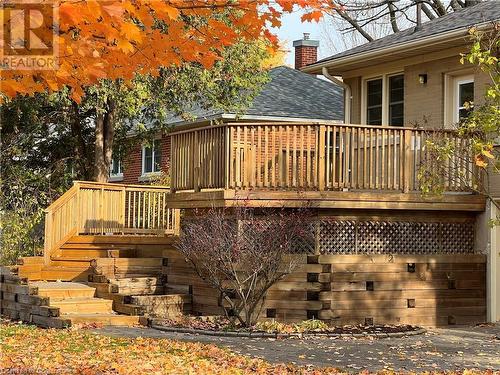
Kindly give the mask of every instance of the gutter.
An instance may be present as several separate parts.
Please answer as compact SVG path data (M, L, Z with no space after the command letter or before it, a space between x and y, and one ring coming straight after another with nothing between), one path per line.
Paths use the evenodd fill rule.
M352 98L351 89L349 85L335 77L330 75L326 67L322 67L322 75L329 80L335 83L344 88L344 124L350 124L351 116L351 104Z
M314 73L318 74L318 70L324 67L331 67L350 63L351 62L370 59L385 54L392 54L398 52L399 50L412 49L421 46L429 46L431 42L435 44L448 39L455 39L465 36L465 32L475 25L471 25L466 28L463 28L440 34L422 38L415 40L391 46L385 48L381 48L351 55L306 66L300 70L307 73ZM491 27L492 21L487 21L474 26L478 29L484 29Z
M287 117L267 115L241 115L237 116L234 114L223 114L222 117L223 119L240 120L262 121L269 122L289 122L312 123L318 123L337 124L341 123L341 120L331 120L310 118L292 117Z

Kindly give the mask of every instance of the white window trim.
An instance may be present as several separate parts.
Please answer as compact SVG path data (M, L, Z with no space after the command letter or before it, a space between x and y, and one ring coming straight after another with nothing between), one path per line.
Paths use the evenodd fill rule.
M161 140L162 139L158 138L153 140L152 149L152 163L153 171L151 172L145 172L145 150L148 146L144 144L141 149L141 176L139 177L139 181L147 181L150 177L161 174L161 164L160 166L160 170L156 171L154 169L155 164L154 161L155 157L154 148L154 142L159 140L160 144L160 148L161 146Z
M474 80L474 72L469 69L463 69L447 73L444 76L444 95L443 106L444 104L443 112L444 114L443 119L444 127L448 129L453 129L456 123L455 119L457 118L456 109L458 101L458 97L456 94L456 81L466 79L468 78Z
M462 76L458 76L454 78L453 91L453 123L458 123L459 119L459 108L461 107L459 101L459 88L461 84L474 83L474 75L466 75Z
M110 168L110 172L109 179L107 179L111 182L122 181L124 177L123 172L123 164L120 159L119 164L119 173L112 173L113 167L113 159L112 157Z
M402 75L404 76L404 71L395 71L393 72L386 73L379 75L363 77L362 81L361 90L361 124L367 125L367 82L378 79L382 79L382 122L381 126L389 126L389 78L393 76Z

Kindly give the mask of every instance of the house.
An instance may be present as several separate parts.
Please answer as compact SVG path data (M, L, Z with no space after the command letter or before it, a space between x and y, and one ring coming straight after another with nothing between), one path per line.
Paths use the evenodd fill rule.
M261 90L243 114L215 110L196 108L189 113L192 119L187 120L179 116L173 116L167 120L168 125L176 129L182 129L195 126L200 127L236 121L257 122L341 122L343 118L343 101L342 90L339 86L328 81L286 66L279 66L270 70L269 75L270 80ZM168 175L170 160L170 138L169 133L159 134L152 146L138 146L127 155L127 162L122 166L121 162L115 159L111 165L110 182L136 183L148 181L157 174L161 172ZM306 43L309 41L297 41Z
M312 207L318 216L317 243L309 262L322 265L324 271L315 276L313 264L304 265L310 280L320 280L319 285L277 286L307 293L303 300L294 301L294 308L267 301L269 316L296 317L315 316L335 322L353 323L376 322L381 323L460 324L498 319L493 292L499 281L492 259L497 255L483 232L486 202L484 198L467 190L467 184L459 184L452 174L464 175L472 181L477 173L468 162L453 161L455 170L444 177L447 192L441 197L422 197L417 174L421 163L434 157L426 146L426 140L446 136L466 149L466 140L457 138L451 129L456 122L468 113L464 102L481 102L489 78L479 70L460 63L460 54L470 50L469 27L487 28L500 18L500 2L486 2L360 46L302 67L302 71L317 75L321 74L344 87L345 111L344 125L295 126L234 124L219 129L195 130L172 135L172 173L170 207L183 208L218 206L231 207L241 202L258 207ZM221 158L208 151L200 158L187 159L181 151L186 148L198 155L205 146L194 141L206 137L211 142L226 137L215 149L225 149ZM315 43L301 46L301 54L314 55ZM320 288L316 301L310 288ZM207 131L217 132L213 140Z
M490 82L489 77L478 69L459 62L459 54L468 51L467 31L473 26L479 29L492 28L492 23L500 21L500 1L488 1L437 19L323 59L302 69L307 73L341 77L346 91L346 122L370 125L415 126L426 128L451 128L469 111L464 107L465 102L481 103L487 86ZM488 255L487 282L488 321L500 321L500 236L498 228L489 229L488 220L498 214L494 205L489 204L486 213L479 216L477 224L476 249ZM500 196L500 175L494 176L489 179L490 189L494 197Z
M195 213L195 208L256 206L263 212L274 207L296 208L307 207L315 214L314 243L297 243L298 269L269 288L261 318L294 321L316 318L336 324L391 324L400 323L435 326L469 324L498 320L498 234L486 226L487 219L495 214L484 196L469 190L468 185L479 175L467 152L452 160L454 166L443 178L445 193L440 196L423 196L418 176L422 162L432 162L433 155L425 141L445 138L466 150L469 142L451 129L454 122L466 114L465 101L479 102L488 79L480 72L459 62L460 55L470 48L466 33L470 27L487 27L500 18L500 2L484 2L316 62L317 42L306 37L296 43L296 65L303 73L282 67L274 71L276 82L285 77L287 84L258 100L259 111L213 124L215 118L224 120L223 114L203 114L196 125L181 124L168 134L168 143L156 146L160 154L151 150L134 154L129 178L125 168L122 184L78 182L47 210L45 256L22 259L16 274L2 269L2 314L48 326L98 320L111 324L124 315L109 316L110 309L136 320L141 313L155 314L159 300L170 314L191 313L209 315L221 313L221 296L202 281L172 245L181 221ZM336 93L333 97L346 108L343 114L322 101L322 95L312 90L289 106L282 101L296 99L289 93L296 80L311 79L314 84L329 84L305 73L324 76L344 88L344 98ZM155 158L161 169L170 171L170 187L136 184L141 178L141 163L152 169ZM56 286L43 280L65 280ZM310 84L297 84L300 93ZM456 181L455 175L462 175L466 182ZM79 281L89 279L84 289ZM82 293L89 299L82 304ZM63 289L66 299L59 299ZM71 294L81 299L71 301Z

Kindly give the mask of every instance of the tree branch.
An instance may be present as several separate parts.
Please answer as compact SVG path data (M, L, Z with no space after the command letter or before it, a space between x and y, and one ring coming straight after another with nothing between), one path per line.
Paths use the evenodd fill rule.
M370 42L374 40L374 38L370 35L359 25L357 21L350 17L347 13L343 11L338 8L335 8L335 11L346 21L350 24L351 24L353 28L357 30L366 40Z
M398 26L397 23L396 14L396 10L392 1L393 0L388 0L387 2L387 6L389 10L391 26L395 34L396 33L400 31Z

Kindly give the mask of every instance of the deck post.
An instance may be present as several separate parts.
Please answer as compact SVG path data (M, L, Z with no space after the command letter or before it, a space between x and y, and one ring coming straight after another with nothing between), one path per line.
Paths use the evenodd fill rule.
M80 221L81 211L81 207L80 186L78 182L75 182L76 190L77 188L76 195L76 206L74 214L75 214L75 221L76 234L79 235L80 233L81 225Z
M120 217L121 233L124 234L125 223L126 211L126 188L124 187L122 187L121 192L121 204Z
M225 164L225 172L224 170L225 177L224 175L225 181L225 189L229 189L230 188L231 180L230 176L231 160L231 155L232 149L231 151L232 144L231 135L231 131L230 127L226 124L225 131L225 159L226 157Z
M194 160L193 181L193 188L195 192L199 192L200 190L199 171L200 173L200 158L201 148L199 142L199 132L195 130L194 135L194 142L193 144L195 152Z
M318 140L318 187L320 191L325 190L325 143L326 125L321 125L317 128L319 129Z
M403 186L403 192L407 194L410 190L411 184L411 179L413 178L416 171L412 167L412 151L411 147L412 143L412 133L413 133L411 129L404 129L404 167L402 171L404 175Z
M47 265L50 263L50 252L53 244L52 235L53 228L52 219L52 211L50 210L45 210L45 217L44 240L44 264Z
M173 135L169 138L171 139L170 156L169 161L170 159L170 193L175 193L176 181L177 175L176 177L176 172L175 168L177 164L175 160L176 148L177 146L175 141L176 137L177 136Z
M101 229L100 234L104 234L104 187L101 187L100 192L99 206L100 224L101 222L100 229Z

